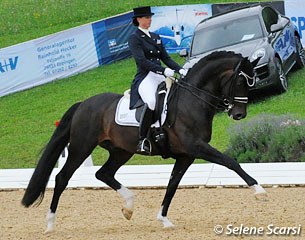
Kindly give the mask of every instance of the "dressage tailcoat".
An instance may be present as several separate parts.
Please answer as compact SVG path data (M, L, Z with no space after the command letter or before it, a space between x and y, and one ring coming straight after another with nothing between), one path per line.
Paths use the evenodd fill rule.
M161 39L159 35L149 31L151 38L138 28L129 38L128 42L131 53L135 60L137 68L137 72L131 86L131 90L130 109L133 109L143 104L143 103L138 92L138 88L140 84L150 71L159 74L164 74L165 67L161 66L161 61L167 66L172 69L178 72L181 68L177 63L173 61L166 51L162 43Z

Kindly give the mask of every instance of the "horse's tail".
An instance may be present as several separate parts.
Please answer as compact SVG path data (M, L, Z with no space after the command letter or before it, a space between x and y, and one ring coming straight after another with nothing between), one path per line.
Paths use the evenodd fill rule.
M50 176L55 165L60 155L69 141L72 118L75 112L81 103L82 102L78 102L71 106L69 110L64 114L58 126L54 132L51 138L42 154L34 172L31 178L22 200L21 202L25 207L29 207L31 205L39 198L37 205L41 203L43 199L45 190Z

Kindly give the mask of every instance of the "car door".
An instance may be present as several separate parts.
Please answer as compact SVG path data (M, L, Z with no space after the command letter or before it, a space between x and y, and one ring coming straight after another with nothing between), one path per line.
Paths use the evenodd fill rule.
M275 51L279 56L281 61L284 72L287 73L294 63L295 44L294 33L294 29L289 19L278 14L275 10L270 7L265 7L262 12L263 19L267 30L271 37L271 43ZM277 31L275 32L272 31L272 25L277 24Z
M287 73L293 65L295 60L294 59L294 54L296 50L294 34L294 29L292 25L289 20L286 22L285 26L279 35L278 39L276 39L274 47L275 49L279 54L282 60L284 71Z

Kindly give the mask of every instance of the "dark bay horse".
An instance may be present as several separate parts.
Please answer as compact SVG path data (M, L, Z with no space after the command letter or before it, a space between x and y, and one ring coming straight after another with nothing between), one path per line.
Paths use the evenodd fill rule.
M170 177L165 196L156 219L162 222L164 227L174 227L167 217L170 204L182 177L195 159L202 159L225 166L234 171L258 194L265 193L264 189L250 176L245 172L235 160L221 153L208 144L211 138L213 115L221 108L227 111L229 116L237 121L245 117L248 98L248 88L254 80L253 66L248 59L232 52L215 52L202 59L190 70L185 78L174 84L175 91L171 101L176 104L168 104L168 119L175 117L175 124L171 125L165 122L164 127L168 137L168 155L176 160ZM51 173L63 149L70 141L68 159L63 167L56 177L56 182L49 212L47 216L48 222L47 232L53 230L56 211L60 197L73 174L94 149L98 145L109 151L109 157L105 164L97 171L95 176L120 194L125 201L122 212L127 219L132 217L134 202L134 194L115 179L115 174L119 168L127 162L135 153L138 140L138 128L120 126L115 123L114 118L117 104L122 95L111 93L104 93L91 97L83 102L74 104L64 115L44 151L31 178L22 200L22 204L27 208L36 201L38 205L42 200ZM153 155L163 154L153 144Z

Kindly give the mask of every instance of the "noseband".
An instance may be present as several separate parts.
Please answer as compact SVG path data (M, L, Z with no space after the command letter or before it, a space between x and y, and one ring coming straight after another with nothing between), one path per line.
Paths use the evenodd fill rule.
M182 80L181 76L180 79L176 78L171 78L178 86L190 92L195 97L211 106L217 110L227 112L231 110L234 106L235 101L236 102L244 104L248 104L248 97L244 97L236 96L234 95L235 91L235 83L238 77L238 76L242 76L246 79L248 87L253 87L255 83L254 78L255 80L255 77L251 77L239 69L241 65L242 61L241 59L235 68L234 67L234 72L231 76L230 79L224 84L230 83L230 92L228 97L219 97L215 95L214 95L207 91L196 87ZM216 105L200 96L202 94L204 94L218 101L218 104ZM252 83L249 81L252 80Z

